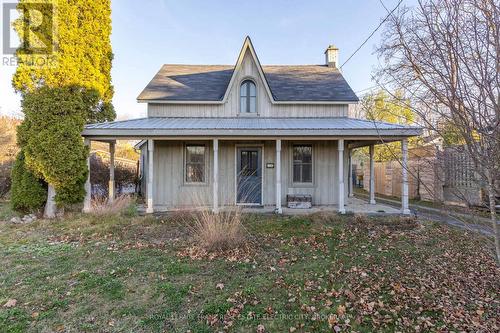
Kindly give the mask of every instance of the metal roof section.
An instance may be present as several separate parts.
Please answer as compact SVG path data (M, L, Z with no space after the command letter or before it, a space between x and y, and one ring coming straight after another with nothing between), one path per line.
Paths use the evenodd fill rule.
M262 136L370 136L400 136L404 137L420 135L423 130L418 127L410 126L343 117L323 118L249 118L245 117L223 118L177 118L151 117L129 120L91 124L87 125L81 135L86 136L147 137L170 136L247 136L257 137Z

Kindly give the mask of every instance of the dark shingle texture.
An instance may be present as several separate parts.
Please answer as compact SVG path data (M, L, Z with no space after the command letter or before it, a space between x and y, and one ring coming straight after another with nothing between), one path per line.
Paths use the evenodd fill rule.
M222 100L234 70L234 66L226 65L164 65L139 96L138 100L195 101L218 101ZM307 65L295 66L282 65L278 66L262 66L264 73L272 94L276 101L323 101L330 102L334 101L357 102L358 98L338 70L322 65Z

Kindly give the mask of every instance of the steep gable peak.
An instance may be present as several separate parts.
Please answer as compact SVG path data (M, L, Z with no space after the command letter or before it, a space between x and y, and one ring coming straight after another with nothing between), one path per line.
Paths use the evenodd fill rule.
M259 76L264 85L264 87L271 101L275 101L272 94L268 83L261 65L257 55L254 47L249 36L246 36L243 45L241 49L229 83L225 92L223 100L225 103L239 73L242 69L243 62L247 54L251 55L251 59L258 70Z

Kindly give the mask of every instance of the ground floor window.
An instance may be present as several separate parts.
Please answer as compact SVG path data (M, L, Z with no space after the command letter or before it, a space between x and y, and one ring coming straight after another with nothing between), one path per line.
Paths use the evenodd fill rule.
M185 179L186 183L205 183L205 155L206 146L202 144L187 144L185 147Z
M312 161L312 145L293 145L293 182L298 183L312 183L312 172L313 168Z

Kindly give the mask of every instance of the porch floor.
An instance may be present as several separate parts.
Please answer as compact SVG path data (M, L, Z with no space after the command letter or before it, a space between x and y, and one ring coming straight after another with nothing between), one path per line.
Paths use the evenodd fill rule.
M348 213L372 215L383 214L400 214L400 210L385 204L378 203L373 205L362 199L351 197L353 198L347 198L346 212ZM283 207L283 215L306 215L321 212L337 212L339 206L333 205L322 205L318 206L314 206L309 209L294 209ZM272 206L264 206L260 207L245 207L241 210L246 213L274 213L276 207ZM141 214L145 214L145 207L141 204L138 209ZM234 207L221 207L220 210L223 211ZM182 211L188 209L176 209L168 211ZM161 214L162 213L167 213L163 211L156 211L155 213ZM209 207L200 208L210 209Z
M376 214L399 214L400 210L388 205L378 203L374 205L369 204L367 201L354 197L352 198L347 198L346 213L363 214L373 215ZM283 215L306 215L321 212L338 212L338 205L320 205L318 206L314 206L309 209L299 209L283 207ZM266 206L264 207L247 207L243 209L243 212L254 213L270 213L275 211L275 207L271 206Z

